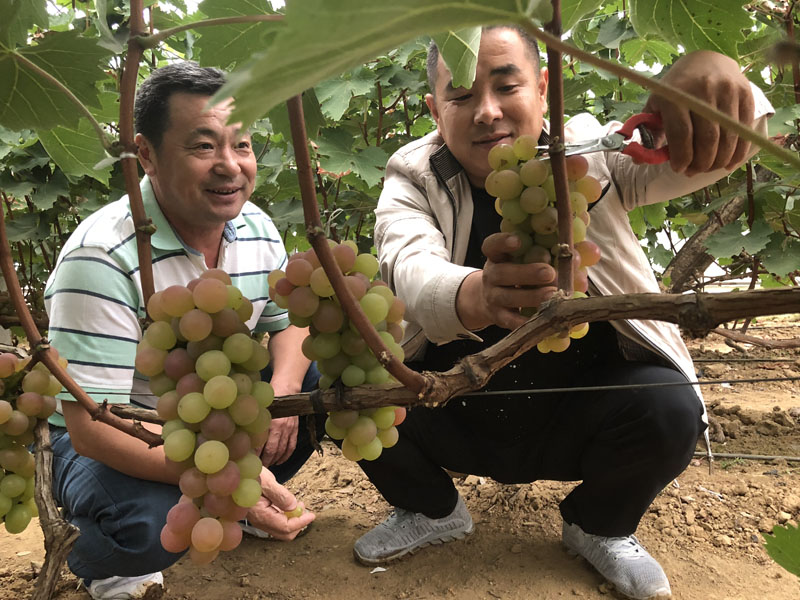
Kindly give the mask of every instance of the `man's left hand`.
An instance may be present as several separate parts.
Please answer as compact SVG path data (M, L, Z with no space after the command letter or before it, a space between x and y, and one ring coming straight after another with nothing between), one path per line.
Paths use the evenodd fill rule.
M642 112L659 113L665 126L661 142L666 142L669 147L671 168L675 171L689 176L722 168L732 170L746 159L750 143L714 122L701 117L688 109L657 95L651 95ZM745 125L751 126L753 121L754 101L749 82L741 72L738 64L732 58L710 51L696 51L680 58L670 69L661 81L690 94L707 103Z
M262 464L267 467L285 462L295 450L296 446L299 423L299 418L295 416L271 420L269 431L269 436L261 454Z

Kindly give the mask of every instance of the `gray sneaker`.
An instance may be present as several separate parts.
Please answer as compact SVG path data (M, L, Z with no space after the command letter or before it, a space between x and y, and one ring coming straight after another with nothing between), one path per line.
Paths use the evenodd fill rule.
M373 566L387 563L432 544L440 544L462 538L466 535L471 534L474 528L471 517L460 495L456 506L451 514L439 519L431 519L422 514L398 508L384 521L356 541L353 550L355 558L364 565Z
M571 553L581 555L622 594L635 600L663 599L672 597L669 582L661 566L644 548L635 536L619 537L605 537L585 533L579 526L563 522L562 542Z

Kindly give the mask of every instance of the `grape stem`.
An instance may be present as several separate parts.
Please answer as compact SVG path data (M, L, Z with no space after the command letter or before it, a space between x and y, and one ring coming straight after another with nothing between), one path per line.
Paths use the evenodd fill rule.
M422 394L426 386L426 380L418 373L408 368L390 352L352 294L344 279L325 236L319 212L306 134L301 95L297 95L289 99L287 103L301 195L304 211L307 236L344 310L381 364L399 381L412 391Z

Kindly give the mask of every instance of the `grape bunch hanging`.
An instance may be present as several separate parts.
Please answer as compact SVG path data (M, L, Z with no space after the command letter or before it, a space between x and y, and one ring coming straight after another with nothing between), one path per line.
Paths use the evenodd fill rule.
M36 363L28 372L24 371L31 359L22 360L12 353L2 353L0 357L0 425L0 519L9 533L18 534L25 530L32 518L39 514L34 499L35 477L35 458L28 448L34 441L34 429L39 419L46 419L55 412L57 404L55 396L62 390L62 385L49 371L43 363ZM66 360L57 356L56 350L51 348L61 366L66 368Z
M488 158L492 171L485 180L485 191L496 198L495 209L502 218L500 227L502 232L515 234L521 243L512 260L518 263L546 263L558 269L558 217L554 181L549 160L537 160L536 139L531 135L522 135L511 144L498 144L490 150ZM573 256L573 297L585 297L588 287L588 268L596 264L601 258L600 248L586 237L590 221L589 205L600 198L602 189L598 180L588 174L588 162L584 156L574 155L566 158L566 164L572 220L573 244L576 251ZM587 335L589 323L574 325L568 332L554 334L542 340L537 346L540 352L562 352L569 347L570 339L577 339ZM528 317L535 313L535 308L525 308L520 311Z
M261 381L260 372L270 361L269 351L251 335L245 323L252 316L252 303L232 284L229 276L222 270L212 268L185 286L174 285L155 293L148 302L147 310L153 321L145 331L137 349L136 368L150 379L150 389L158 397L157 412L164 421L162 436L167 459L184 467L178 483L183 496L169 512L161 534L162 545L168 551L181 552L187 549L194 563L210 563L220 552L234 549L242 540L240 521L261 497L261 458L253 451L266 443L271 417L268 408L275 397L270 383Z
M343 385L352 387L364 384L383 384L394 380L368 346L354 325L347 317L314 250L310 249L291 256L284 270L273 271L269 276L270 296L277 305L288 310L290 321L296 326L310 328L301 348L306 357L317 362L321 375L319 387L326 390L338 379ZM374 279L378 271L378 262L372 254L359 253L354 241L346 241L339 244L329 241L332 253L350 291L390 352L402 362L404 355L401 345L404 330L402 324L405 306L384 282ZM396 427L405 417L405 408L388 406L379 408L330 412L326 424L326 431L331 438L342 441L342 450L345 457L353 461L377 459L383 449L394 445L399 437Z

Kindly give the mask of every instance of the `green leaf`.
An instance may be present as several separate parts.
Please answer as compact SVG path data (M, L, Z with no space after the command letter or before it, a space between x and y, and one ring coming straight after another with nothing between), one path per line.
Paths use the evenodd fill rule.
M644 215L643 208L641 207L637 207L627 213L631 227L636 236L640 239L644 237L647 231L647 226Z
M37 241L45 239L50 236L50 229L46 222L40 218L40 213L24 213L11 220L6 220L6 227L8 238L10 242L24 242Z
M481 27L472 27L439 34L433 36L438 47L440 54L452 76L452 84L454 88L463 87L468 89L472 87L475 77L481 37Z
M46 29L49 24L49 18L46 8L46 0L0 0L0 14L2 18L0 22L0 47L13 48L17 45L26 45L28 37L28 30L37 25Z
M655 229L660 229L666 220L668 201L659 203L643 206L644 217L650 226Z
M259 22L240 24L220 25L198 29L199 36L194 45L195 51L199 52L199 61L201 65L216 66L224 69L233 64L239 64L251 58L254 50L263 48L267 36L279 30L284 24L277 22ZM274 11L268 10L269 4L261 0L204 0L199 6L200 10L210 18L274 14Z
M786 236L782 232L773 233L768 244L761 255L761 260L762 264L769 272L780 276L784 276L797 270L800 266L800 241ZM781 564L780 560L774 559ZM800 573L794 572L799 575Z
M18 180L14 179L8 171L0 173L0 190L4 191L6 194L18 198L24 198L24 196L29 195L33 192L34 186L32 181L26 179Z
M800 118L800 104L794 104L794 105L776 108L774 116L769 119L768 124L768 136L771 137L779 135L797 133L797 129L793 121Z
M367 70L359 70L358 73L349 74L320 83L315 88L323 113L332 120L339 120L348 108L352 97L356 95L363 95L370 91L375 85L374 76Z
M115 36L108 24L107 16L108 12L108 0L95 0L96 17L94 21L100 34L101 39L98 43L115 54L121 54L124 48L124 44L119 40Z
M110 55L109 51L98 46L93 39L81 37L76 31L48 33L39 44L13 51L0 47L0 81L5 82L0 88L0 124L11 129L50 129L59 125L75 125L81 116L75 105L59 87L33 70L25 61L30 61L67 87L85 105L100 107L96 83L106 77L101 67L100 60Z
M106 154L96 132L86 119L80 119L77 128L73 128L60 126L47 131L38 131L39 138L46 151L67 176L78 178L85 174L107 185L110 174L111 165L96 170L93 166L106 157Z
M363 180L371 187L375 186L381 181L385 167L389 157L383 149L377 146L369 146L351 157L351 162L353 166L353 172Z
M722 228L705 242L708 252L717 258L738 255L743 249L750 254L755 254L761 251L769 241L773 232L767 223L760 221L755 222L750 230L745 236L742 232L742 223L737 221Z
M408 0L398 3L387 0L375 0L366 4L360 0L304 0L287 3L285 25L267 50L256 55L250 62L231 74L229 83L217 93L217 100L233 95L238 99L232 119L249 124L280 102L354 66L373 58L418 36L480 25L519 22L522 17L518 0Z
M772 228L764 221L759 220L754 222L748 233L743 240L743 246L745 251L752 255L759 253L768 244L773 233Z
M752 21L742 4L728 0L706 0L699 2L692 0L630 0L630 18L636 32L643 37L653 35L674 44L680 44L688 51L700 49L709 49L731 56L737 57L737 44L744 40L743 30L752 26Z
M625 61L631 65L634 65L641 61L647 62L647 54L651 55L654 60L663 65L669 64L673 61L672 57L678 55L677 49L671 44L657 40L648 40L641 38L638 38L626 41L620 45L620 50Z
M773 529L771 536L764 536L766 551L773 560L788 571L799 577L800 577L800 528L790 525L784 526L776 525Z
M303 93L302 98L303 110L307 136L310 139L316 139L320 128L325 125L325 119L322 113L314 90L308 90ZM287 139L291 140L291 132L287 104L280 104L272 109L269 113L268 116L274 132L282 134Z
M619 48L621 42L636 36L632 29L628 28L628 21L621 18L615 14L604 20L599 28L596 42L608 48L615 49Z
M604 0L564 0L562 3L562 9L561 13L562 19L562 30L566 31L573 28L578 21L584 16L598 9L604 4Z
M56 171L47 182L37 187L30 199L39 210L47 210L53 206L60 196L70 197L69 184L64 174L60 171Z

